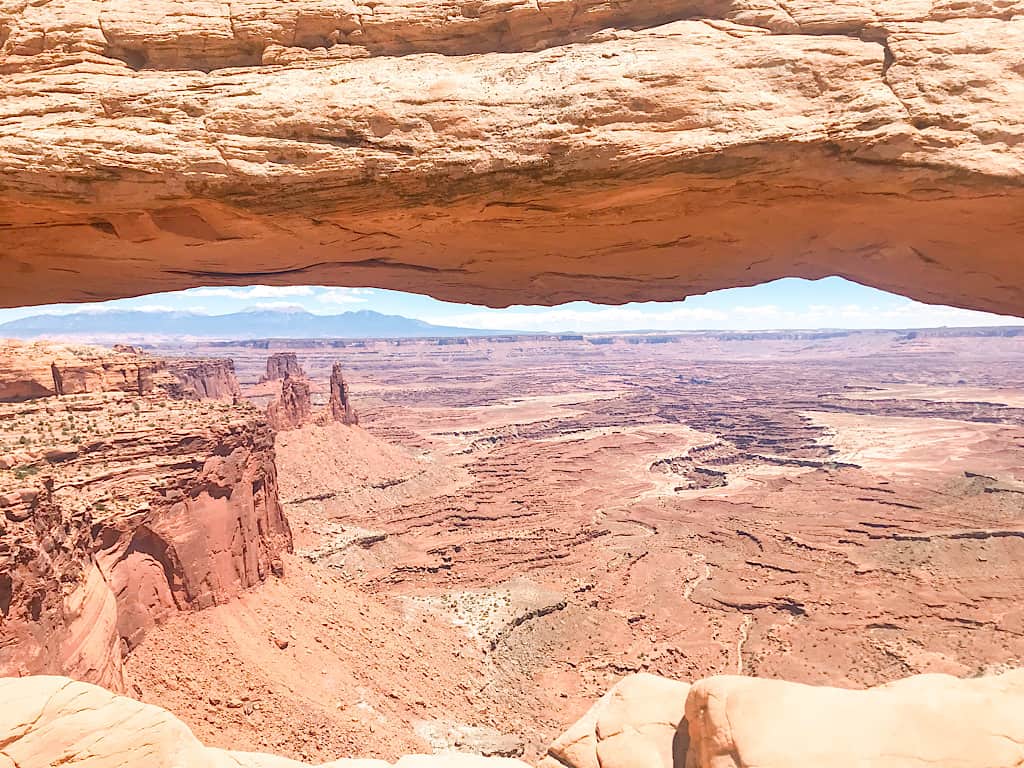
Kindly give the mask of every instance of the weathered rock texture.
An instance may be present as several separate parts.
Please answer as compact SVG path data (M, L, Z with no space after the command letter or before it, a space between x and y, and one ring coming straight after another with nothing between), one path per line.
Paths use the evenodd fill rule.
M279 366L268 359L268 374L260 383L274 380L271 376L272 371L283 370L279 395L267 405L267 416L269 424L276 431L293 430L313 422L323 425L336 422L348 425L358 425L358 417L350 401L341 363L333 363L330 381L330 394L326 406L314 416L312 407L311 384L297 364L293 366L300 372L294 375L288 370L292 367L287 358L295 359L293 353L281 353L281 357L286 360Z
M685 761L688 743L688 731L684 716L685 704L690 685L645 673L625 677L612 688L578 721L549 747L548 754L540 761L539 768L682 768Z
M57 764L82 768L107 768L126 765L153 768L301 768L308 764L266 754L237 752L204 747L181 721L163 709L115 694L98 687L60 677L39 676L20 679L0 679L0 751L0 765L24 768L45 768ZM416 755L403 758L394 764L403 768L528 768L524 762L506 758L483 758L470 755ZM381 760L340 759L327 764L322 768L388 768L389 763Z
M851 0L837 4L799 0L585 0L335 3L299 0L284 3L66 0L37 4L8 0L0 9L0 244L0 304L105 298L202 284L293 283L372 285L490 304L666 299L784 276L840 275L925 300L1011 313L1024 307L1020 260L1010 246L1024 235L1024 91L1019 54L1024 42L1024 4L1017 0Z
M338 422L349 425L358 424L358 418L350 403L348 389L343 374L343 369L341 363L334 363L330 379L330 396L324 416L324 420Z
M60 673L123 690L122 653L136 644L148 628L174 611L201 608L219 603L266 578L278 553L291 547L290 532L278 501L272 432L255 408L209 400L174 400L166 390L147 390L144 395L123 390L116 375L111 389L0 405L3 440L0 471L0 674Z
M919 675L861 692L742 677L713 677L693 684L686 705L690 742L685 768L794 768L817 765L847 768L870 765L880 768L909 768L923 764L948 768L1009 768L1024 762L1024 669L998 676L967 680L941 675Z
M280 380L288 376L299 378L304 377L305 373L298 361L296 353L292 352L278 352L268 355L266 363L266 374L260 379L261 383L268 381Z
M131 347L120 345L112 351L90 346L66 346L37 342L33 343L3 342L0 346L0 402L16 402L42 397L118 391L138 395L161 392L175 399L223 399L232 400L241 395L231 360L167 360L151 356Z
M293 377L286 372L281 382L280 396L268 405L267 415L270 426L276 431L296 429L309 422L312 412L309 383L303 378Z
M233 401L241 396L240 388L235 374L234 363L228 359L215 360L177 360L167 361L168 370L180 383L180 388L172 391L172 395L180 399L213 399Z
M850 690L736 676L710 677L691 686L651 675L633 675L622 680L578 722L552 744L541 768L614 768L662 766L680 768L804 768L811 766L910 768L924 763L945 768L1011 768L1024 759L1024 669L995 676L964 680L945 675L919 675L867 690Z

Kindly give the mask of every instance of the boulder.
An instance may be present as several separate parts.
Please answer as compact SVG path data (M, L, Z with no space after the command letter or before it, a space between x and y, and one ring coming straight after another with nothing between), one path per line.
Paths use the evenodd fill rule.
M639 673L623 678L612 688L578 721L552 743L539 768L666 768L681 767L686 754L687 728L683 719L686 699L690 688L689 684L645 673Z
M736 676L711 677L693 684L685 706L690 738L685 768L808 768L813 765L834 768L1008 768L1024 765L1024 669L996 676L968 679L933 674L916 676L866 690L850 690Z

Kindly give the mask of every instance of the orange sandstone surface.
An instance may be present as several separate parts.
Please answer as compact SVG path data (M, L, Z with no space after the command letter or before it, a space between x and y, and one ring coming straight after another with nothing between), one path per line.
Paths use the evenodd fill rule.
M665 300L792 275L813 278L835 274L928 301L1017 314L1024 304L1020 260L1010 246L1024 235L1024 97L1018 53L1024 44L1024 8L1019 0L629 0L437 0L184 2L180 0L63 0L43 3L9 0L0 7L0 209L0 302L3 306L108 298L213 284L320 284L378 286L491 305L592 301Z

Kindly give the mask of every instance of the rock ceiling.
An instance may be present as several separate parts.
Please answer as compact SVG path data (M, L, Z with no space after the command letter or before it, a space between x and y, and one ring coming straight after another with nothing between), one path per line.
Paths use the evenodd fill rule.
M382 0L360 6L346 0L135 0L0 0L0 305L80 301L215 284L328 284L378 286L491 305L588 299L610 302L667 299L792 275L814 278L836 274L920 299L1013 314L1024 313L1024 63L1024 0L634 0L624 3L593 0Z

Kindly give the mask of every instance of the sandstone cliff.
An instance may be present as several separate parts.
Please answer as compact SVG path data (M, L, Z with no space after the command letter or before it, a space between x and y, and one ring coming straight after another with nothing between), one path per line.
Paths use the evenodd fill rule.
M38 342L31 343L3 342L0 346L0 402L22 401L42 397L118 391L140 395L160 391L175 399L222 399L233 400L241 395L231 360L166 360L149 355L133 347L118 345L112 350L86 346L69 346Z
M1017 314L1024 302L1019 263L1005 248L1024 234L1024 94L1018 53L1024 45L1024 5L1018 0L851 0L837 4L798 0L586 0L334 3L300 0L286 3L62 0L40 4L14 0L0 9L0 250L10 258L0 288L2 305L104 298L204 284L274 283L372 285L488 304L667 299L789 275L839 275L925 300Z
M266 362L266 374L260 379L260 383L282 379L288 376L295 378L302 378L306 375L298 361L296 353L292 352L277 352L269 355Z
M167 369L180 383L180 388L172 395L182 399L216 399L232 401L242 396L235 373L233 361L226 359L203 359L201 360L175 360L167 362Z
M286 372L282 378L280 395L268 405L267 416L271 428L277 431L297 429L310 421L312 410L310 395L310 388L308 382L302 378L294 378Z
M358 425L358 417L350 402L347 385L344 379L342 365L337 362L333 364L330 380L330 395L325 408L313 417L310 384L303 374L293 376L290 372L292 364L288 357L295 358L293 353L281 353L281 361L273 360L276 355L268 359L268 377L260 382L268 381L272 372L283 371L279 394L267 407L267 417L271 427L277 431L297 429L308 423L328 424L334 422L350 425ZM294 367L301 371L296 362Z
M123 690L122 652L136 644L146 630L172 611L202 608L224 600L266 578L278 553L291 547L290 532L278 501L272 432L255 409L208 400L172 400L165 389L152 389L144 395L120 389L123 379L115 376L113 389L0 405L4 438L0 447L0 598L4 614L0 627L0 672L7 674L61 673ZM96 383L91 374L79 380Z

